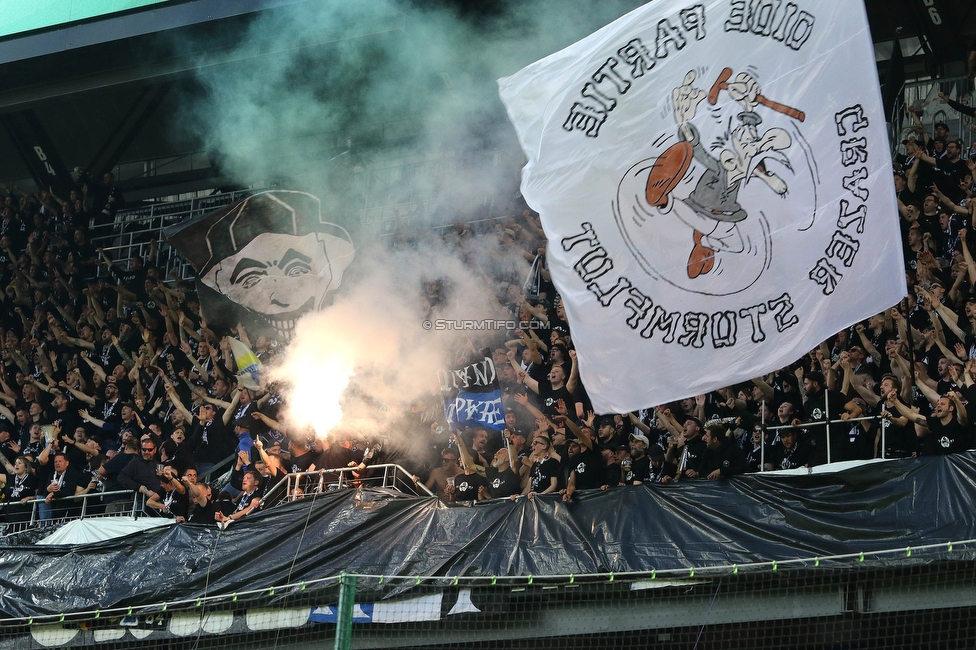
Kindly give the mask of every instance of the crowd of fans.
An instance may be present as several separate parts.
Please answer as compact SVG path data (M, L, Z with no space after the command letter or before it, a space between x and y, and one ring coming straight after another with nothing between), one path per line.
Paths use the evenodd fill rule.
M569 324L544 267L545 236L536 217L529 209L501 226L500 245L523 256L542 272L523 286L508 277L497 297L513 320L531 323L505 340L479 341L490 347L483 351L470 344L468 362L490 353L498 371L508 427L503 434L486 429L467 430L459 436L459 452L444 449L440 465L426 483L445 499L459 501L559 492L566 501L579 489L598 489L651 482L723 479L742 472L810 467L830 462L947 454L974 447L974 430L966 409L976 398L976 264L973 260L971 226L976 210L976 148L950 136L946 123L937 123L930 134L916 115L914 131L906 140L893 172L904 245L909 297L900 304L836 334L790 366L750 382L633 413L595 416L579 378ZM952 108L972 117L974 109L939 95ZM463 250L464 230L460 227L448 237Z
M90 228L113 223L124 202L110 175L81 185L63 200L50 191L31 194L3 189L0 247L0 455L3 512L7 521L48 520L94 511L122 512L135 507L156 515L225 526L260 507L287 473L320 471L317 482L295 482L292 493L337 483L336 468L349 468L351 481L367 480L375 463L397 462L446 501L462 502L558 492L568 502L577 491L658 482L723 479L744 472L813 466L834 461L952 453L973 447L973 425L967 410L976 400L976 277L971 226L976 210L976 148L965 149L941 123L929 134L919 122L894 170L910 295L904 302L830 338L793 365L743 384L632 413L595 415L579 378L570 326L545 266L546 237L532 210L497 222L488 244L465 222L435 236L491 283L484 298L524 327L478 340L460 339L444 363L457 367L492 357L503 397L506 430L472 428L453 432L444 418L443 395L432 395L403 405L389 431L334 431L326 438L294 434L279 420L284 400L274 385L251 389L236 381L236 363L225 335L236 336L267 364L280 346L266 335L250 338L242 325L223 333L208 326L192 286L159 268L155 240L144 254L118 260L90 243ZM450 278L433 278L418 289L425 318L436 318L453 300ZM388 244L396 248L432 234L400 231ZM213 479L229 469L230 481L217 491Z

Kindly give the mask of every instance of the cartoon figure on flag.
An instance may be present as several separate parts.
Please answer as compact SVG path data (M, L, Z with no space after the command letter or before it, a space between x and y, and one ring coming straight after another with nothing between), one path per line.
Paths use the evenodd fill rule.
M228 328L245 321L249 328L286 342L293 337L297 321L307 314L328 306L356 252L349 235L344 228L327 220L318 197L306 192L287 190L274 190L255 194L236 203L187 222L168 227L165 232L168 241L179 249L197 271L197 287L202 306L211 324Z
M681 85L671 91L677 141L666 148L660 156L640 161L629 170L620 184L615 209L619 224L639 262L647 272L695 293L727 295L739 292L754 283L769 265L772 249L771 226L764 212L756 210L751 221L749 208L739 201L740 192L753 181L760 181L774 194L785 198L791 186L782 176L795 170L789 156L795 139L785 127L773 126L762 130L764 119L759 110L768 109L797 122L805 120L805 112L763 97L758 80L749 72L739 72L733 80L731 68L723 68L707 93L696 86L697 71L688 71ZM725 117L720 109L713 109L714 116L724 127L709 142L693 122L703 102L715 107L724 90L733 101L734 116ZM656 237L661 230L686 234L686 244L669 247L672 256L647 256L641 245L642 237ZM683 268L676 256L686 255ZM704 277L713 273L715 282Z
M578 354L580 377L597 412L626 412L709 391L784 367L834 333L895 304L905 294L904 269L890 176L891 162L871 37L862 5L841 0L690 3L685 0L653 0L581 40L498 81L500 92L526 157L521 187L526 203L538 212L550 243L545 262L562 300Z

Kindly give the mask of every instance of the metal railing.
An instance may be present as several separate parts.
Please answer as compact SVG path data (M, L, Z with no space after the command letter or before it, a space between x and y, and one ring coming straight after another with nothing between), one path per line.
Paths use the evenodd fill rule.
M888 419L880 416L864 416L866 417L830 420L803 422L797 425L788 424L766 427L766 431L776 431L788 429L805 429L822 426L826 426L826 450L827 464L832 463L830 424L843 424L854 423L862 421L880 421L881 429L881 439L879 443L879 457L885 460L886 440L887 428L890 422ZM762 458L761 463L763 467L765 464L765 449L766 445L764 443L761 454Z
M162 237L162 229L192 219L236 202L261 190L249 189L180 201L156 203L137 208L118 211L112 223L93 226L89 231L91 244L97 248L101 248L114 260L122 266L126 265L128 259L136 255L144 257L148 252L153 241L157 242L160 268L167 274L176 268L179 279L189 279L194 276L184 259ZM108 272L99 268L99 275Z
M369 466L364 470L352 467L316 470L308 472L290 473L261 498L264 503L279 503L287 501L295 501L316 494L360 487L379 487L397 490L406 487L413 492L430 496L436 496L423 483L414 480L413 475L401 466L396 464L380 464ZM370 473L365 477L356 476L361 473Z
M250 189L169 203L160 203L118 212L113 223L94 226L89 230L91 245L102 249L124 269L132 256L146 257L154 241L157 246L159 267L165 276L174 270L177 278L191 281L195 276L194 271L181 255L162 238L162 230L167 227L199 216L233 203L263 190ZM427 228L441 236L455 227L453 222L433 224L407 210L413 202L360 210L360 223L373 229L375 235L381 238L395 237L402 229L409 230L419 227ZM496 223L511 216L507 214L465 221L467 227L480 234L490 232ZM408 215L390 218L387 213L397 213L399 208L404 208ZM102 267L97 267L97 277L109 273Z
M72 495L52 500L49 505L53 511L62 511L67 507L66 502L82 501L80 513L62 512L59 516L45 519L41 518L40 505L48 502L43 498L36 498L23 503L19 500L0 503L0 522L6 518L7 511L10 507L31 505L31 511L30 518L25 521L6 522L5 534L9 534L48 525L52 525L75 520L107 517L128 516L137 517L144 507L144 500L140 494L131 490L120 490L120 491L88 493L79 495ZM131 497L131 507L127 506L124 510L112 511L94 511L95 507L89 507L89 499L97 499L99 506L103 505L100 500L106 496ZM126 500L121 498L113 502Z
M901 141L906 138L912 131L914 124L906 109L912 107L918 111L929 135L934 135L934 123L945 122L949 127L950 135L960 138L966 148L971 146L976 136L968 127L974 120L957 112L939 101L937 96L940 89L951 95L954 88L958 90L966 87L968 80L964 75L908 82L903 85L903 102L900 97L895 106L889 135L892 151L898 151ZM967 100L972 101L971 93L963 93L959 98L960 102L966 104Z

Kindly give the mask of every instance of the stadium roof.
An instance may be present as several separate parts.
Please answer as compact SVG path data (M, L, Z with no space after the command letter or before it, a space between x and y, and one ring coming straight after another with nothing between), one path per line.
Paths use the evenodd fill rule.
M197 136L176 120L180 104L201 91L192 74L197 67L242 64L234 41L257 15L316 0L103 0L83 3L34 0L29 5L18 0L0 0L5 22L0 28L0 124L0 183L19 183L26 191L45 185L64 186L77 165L96 175L115 168L129 200L227 185ZM906 57L905 75L908 79L965 72L966 36L976 33L976 10L971 0L865 0L883 74L895 39L900 37ZM505 11L505 3L489 3L482 0L440 0L460 14L476 17ZM261 56L276 56L273 50Z

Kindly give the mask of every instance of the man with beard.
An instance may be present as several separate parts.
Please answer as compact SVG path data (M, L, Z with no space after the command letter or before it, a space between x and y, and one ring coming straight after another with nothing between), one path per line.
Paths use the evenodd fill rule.
M77 399L92 409L89 413L99 421L95 426L100 430L89 430L89 435L104 435L103 431L113 433L118 441L122 422L122 403L118 387L114 381L109 381L104 388L104 399L97 399L81 391L71 387L67 383L62 381L59 385L64 389L68 391Z
M853 384L863 399L870 404L872 397L875 401L872 412L888 420L888 425L884 432L884 443L883 458L903 458L913 456L917 451L918 440L909 428L910 420L898 413L894 403L887 398L893 392L900 393L902 388L901 381L893 375L884 375L880 384L880 398L860 389L858 384Z
M490 464L488 460L489 454L488 446L489 442L489 436L487 431L482 428L475 428L466 434L470 441L470 454L475 464L485 468ZM462 450L462 460L464 456L464 452Z
M960 452L970 448L971 438L967 427L968 423L967 412L957 393L953 392L939 398L929 417L925 416L901 402L896 391L892 390L887 396L888 401L893 404L900 414L915 423L919 438L919 455L940 455Z
M804 402L805 422L824 422L829 419L835 419L843 412L845 403L840 392L827 390L827 382L823 374L817 371L813 371L806 374L803 381L806 398ZM837 459L827 458L827 435L826 426L817 425L808 428L808 440L813 448L813 456L811 460L811 465L819 465ZM793 425L801 424L799 419L795 419Z
M649 444L647 437L641 434L631 434L629 438L631 462L630 467L625 473L623 477L623 482L627 485L639 485L649 481L651 476L650 463L650 459L646 454Z
M729 478L745 471L746 466L744 453L740 447L729 440L725 426L721 424L716 423L707 425L703 438L706 448L698 472L698 477L713 480Z

